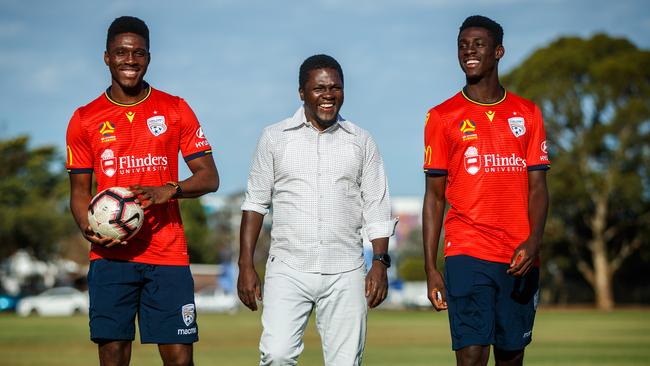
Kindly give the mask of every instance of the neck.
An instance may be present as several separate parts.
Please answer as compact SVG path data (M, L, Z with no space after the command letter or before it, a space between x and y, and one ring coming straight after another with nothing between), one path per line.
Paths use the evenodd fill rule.
M133 88L124 88L122 87L114 81L108 91L110 98L116 102L123 104L133 104L138 102L145 98L147 94L149 86L146 82L143 81Z
M495 70L493 74L477 79L466 78L466 85L464 89L465 94L471 99L480 103L484 103L488 104L497 102L503 98L505 91L499 81L498 75Z

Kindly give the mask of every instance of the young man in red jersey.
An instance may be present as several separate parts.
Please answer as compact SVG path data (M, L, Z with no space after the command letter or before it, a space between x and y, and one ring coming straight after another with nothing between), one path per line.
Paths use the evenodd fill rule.
M425 158L426 188L423 211L423 236L429 299L436 310L449 310L452 343L458 365L487 365L492 344L496 365L522 365L525 346L530 343L538 296L539 255L548 207L546 172L549 166L543 121L539 108L531 102L505 90L499 82L498 63L505 51L502 44L503 30L499 24L484 16L470 16L462 24L458 38L458 59L466 77L466 85L460 93L428 111L425 128ZM444 234L445 280L436 267L438 247L446 202L450 205L444 221Z
M217 190L219 183L218 173L211 154L211 148L194 113L184 100L152 88L143 79L150 61L148 28L141 19L125 16L114 20L108 30L104 60L112 75L111 87L89 104L76 110L69 124L67 134L67 168L70 174L71 194L70 204L72 213L84 237L91 242L88 280L90 299L90 323L91 339L98 344L100 365L129 365L137 313L141 343L156 343L165 365L193 365L193 343L198 340L192 281L186 243L178 203L178 198L192 198ZM92 195L92 174L96 177L98 191L114 186L125 186L136 194L145 212L145 220L139 232L126 242L103 237L92 231L88 224L87 211ZM178 182L178 156L179 150L192 173L188 179Z

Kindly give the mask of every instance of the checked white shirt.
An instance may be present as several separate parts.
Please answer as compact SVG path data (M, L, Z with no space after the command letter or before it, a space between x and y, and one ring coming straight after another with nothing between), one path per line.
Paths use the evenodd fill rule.
M362 227L370 240L392 236L397 220L391 218L391 208L388 188L383 162L376 145L369 133L339 116L337 123L322 132L313 127L306 119L302 106L292 117L265 128L259 141L251 166L245 199L240 209L265 214L273 207L272 239L270 253L294 269L304 272L330 274L346 272L358 268L364 264L362 245Z

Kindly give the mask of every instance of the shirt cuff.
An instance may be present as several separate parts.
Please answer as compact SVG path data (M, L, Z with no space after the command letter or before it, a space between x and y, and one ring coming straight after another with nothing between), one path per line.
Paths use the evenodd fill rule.
M396 226L399 221L399 217L392 219L392 220L367 224L364 228L369 240L371 241L375 239L389 237L394 235L395 230Z
M252 211L262 214L260 215L265 215L269 212L268 208L262 205L246 201L242 203L241 210L244 211Z

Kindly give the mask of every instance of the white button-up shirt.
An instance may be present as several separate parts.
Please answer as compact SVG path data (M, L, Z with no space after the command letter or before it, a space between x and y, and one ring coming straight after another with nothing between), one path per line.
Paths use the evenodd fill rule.
M245 211L254 211L264 215L273 207L273 217L270 253L294 269L305 272L331 274L353 270L364 264L361 229L365 230L369 240L392 236L397 220L392 219L389 194L383 162L376 145L369 133L339 116L336 124L321 132L306 120L302 106L292 117L265 128L259 141L250 171L245 199L241 208Z

